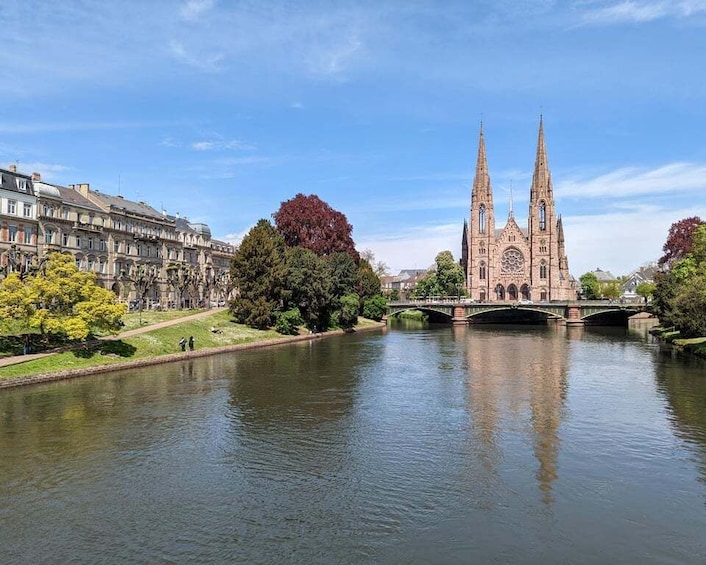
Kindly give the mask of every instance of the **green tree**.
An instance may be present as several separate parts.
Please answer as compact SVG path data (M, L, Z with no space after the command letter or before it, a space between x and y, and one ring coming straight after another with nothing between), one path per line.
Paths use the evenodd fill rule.
M645 302L646 302L652 298L656 286L655 283L647 282L642 282L637 285L636 289L636 293L643 298Z
M338 318L340 327L347 330L352 328L358 323L358 314L360 298L357 294L349 294L340 298L340 305L341 303L340 313Z
M618 281L606 281L608 282L599 283L599 291L600 297L614 300L619 298L621 294L621 289Z
M436 255L436 278L439 291L439 294L446 296L455 296L460 293L464 282L464 275L463 268L454 259L451 251L443 251Z
M595 274L591 272L587 272L580 276L579 280L581 284L581 291L584 298L590 300L599 298L600 294L600 286Z
M337 298L333 295L329 268L326 262L311 250L299 247L287 249L286 301L290 306L298 308L305 323L311 329L323 331L329 327L331 313L338 309Z
M296 307L292 309L276 314L276 320L275 327L276 331L284 335L296 335L298 332L298 326L303 325L303 320L299 311Z
M5 329L18 330L20 335L38 332L44 336L60 336L72 340L84 340L92 333L98 331L118 332L121 319L126 310L125 305L117 303L115 294L97 284L95 274L91 272L79 272L72 254L52 253L42 269L22 279L19 273L12 273L0 283L0 318Z
M682 337L695 337L706 336L706 274L703 269L699 273L692 277L687 284L680 285L674 297L672 307L672 322L679 330Z
M238 321L259 329L263 329L272 325L275 318L275 313L281 309L284 284L287 274L285 258L285 244L283 238L267 219L261 219L243 239L231 263L231 278L238 294L231 304L231 311Z
M335 298L339 298L345 295L355 292L358 267L352 257L348 253L338 252L324 258L328 267L331 286L331 293Z
M416 298L427 298L433 296L438 296L442 294L442 291L439 285L436 272L433 271L428 273L423 277L418 280L415 286L413 294Z
M361 259L358 266L356 285L356 291L360 298L361 302L361 306L366 299L381 293L381 283L379 278L375 273L370 263L366 259Z
M384 296L379 294L365 300L363 307L363 316L366 318L380 321L387 312L387 301Z

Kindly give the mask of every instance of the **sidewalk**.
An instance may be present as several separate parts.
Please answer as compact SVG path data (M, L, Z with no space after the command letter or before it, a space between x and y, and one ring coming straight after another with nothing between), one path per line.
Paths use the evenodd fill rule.
M105 336L98 339L108 341L121 339L144 333L161 328L179 324L187 321L199 319L214 315L226 309L224 308L213 308L203 312L166 321L122 332L115 336ZM0 368L54 355L60 351L49 351L25 355L19 355L0 358ZM67 349L61 348L61 352Z

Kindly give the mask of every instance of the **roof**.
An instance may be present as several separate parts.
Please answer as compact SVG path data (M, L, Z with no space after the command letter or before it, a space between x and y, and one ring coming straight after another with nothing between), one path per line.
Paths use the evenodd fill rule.
M62 201L70 205L80 207L98 212L104 212L101 208L86 198L77 191L73 189L45 183L39 183L41 188L46 187L54 188L57 192Z
M8 190L22 194L34 195L32 177L6 169L0 169L0 189ZM17 178L26 181L26 190L22 190L18 187Z
M611 282L617 280L609 271L604 271L598 268L591 272L595 275L598 282Z
M90 193L100 202L105 206L117 210L122 210L128 213L145 217L162 222L166 221L165 215L143 202L136 202L126 199L121 196L114 196L103 193L97 190L92 189Z

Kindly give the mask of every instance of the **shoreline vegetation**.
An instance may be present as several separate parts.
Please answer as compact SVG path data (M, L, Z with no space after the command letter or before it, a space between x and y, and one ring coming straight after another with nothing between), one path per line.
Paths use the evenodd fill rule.
M67 351L52 353L0 368L0 389L57 381L120 370L172 362L231 352L247 350L313 340L334 335L340 335L351 332L337 329L319 333L302 332L297 335L283 335L271 330L256 330L233 321L230 313L223 311L197 318L193 317L165 327L159 323L142 328L144 332L126 337L119 336L86 342L84 346ZM359 323L350 331L357 332L385 328L385 323L359 318ZM194 337L195 350L181 351L179 345L180 338Z
M650 334L670 345L677 351L690 354L706 360L706 337L681 338L679 331L672 327L668 328L658 326L649 330Z

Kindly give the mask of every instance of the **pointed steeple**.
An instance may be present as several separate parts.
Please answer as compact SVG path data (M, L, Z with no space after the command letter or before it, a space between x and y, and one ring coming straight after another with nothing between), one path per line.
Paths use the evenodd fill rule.
M513 202L513 192L512 181L510 185L509 204L509 210L508 219L513 219L514 217Z
M540 118L537 149L530 198L533 201L542 197L546 199L552 197L552 191L551 178L547 156L545 141L543 122L543 117L540 113Z
M488 206L492 201L492 195L490 185L490 180L489 176L484 135L482 121L480 127L479 142L477 159L472 191L472 201L483 202Z
M560 214L557 220L557 240L560 246L564 246L563 245L565 241L564 238L564 234L562 218Z

